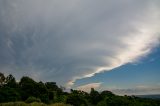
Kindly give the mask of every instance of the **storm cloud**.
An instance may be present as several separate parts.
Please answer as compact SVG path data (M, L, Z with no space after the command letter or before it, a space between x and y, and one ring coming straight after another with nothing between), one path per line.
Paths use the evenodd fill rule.
M134 63L148 54L159 44L160 38L160 4L159 0L87 0L17 0L1 0L0 3L0 71L8 74L10 73L19 78L24 75L28 75L37 80L51 81L55 81L62 85L71 86L78 79L92 76L96 73L99 73L103 71L108 71L128 63Z

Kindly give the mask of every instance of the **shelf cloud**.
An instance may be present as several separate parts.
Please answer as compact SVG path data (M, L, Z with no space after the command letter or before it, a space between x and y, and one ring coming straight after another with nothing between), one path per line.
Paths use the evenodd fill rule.
M54 81L61 85L64 84L68 87L71 87L77 79L81 79L86 77L90 77L97 73L104 71L109 71L117 67L130 63L136 62L151 52L160 43L160 4L159 0L98 0L100 1L92 0L57 0L59 1L51 0L46 1L42 0L1 0L0 3L0 71L8 74L10 73L19 78L24 75L28 75L37 80Z

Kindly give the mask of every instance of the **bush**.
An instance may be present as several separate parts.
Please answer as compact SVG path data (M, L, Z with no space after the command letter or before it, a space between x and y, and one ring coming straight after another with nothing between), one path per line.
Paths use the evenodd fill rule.
M39 97L41 101L41 102L46 103L48 104L49 102L49 98L47 94L42 94L44 95L40 95Z
M20 99L20 94L16 91L17 90L12 88L6 87L2 87L4 88L0 88L0 103L9 102L13 102L21 100Z
M108 106L106 102L105 101L101 101L96 105L99 106Z
M26 100L25 101L26 103L39 102L40 102L42 101L38 98L32 97L30 97Z
M84 99L86 98L82 98L84 97L77 95L79 94L70 94L67 98L66 103L69 104L70 104L74 106L83 106L81 105L86 106L87 106L87 102L85 101L88 101Z
M61 95L57 96L55 100L54 101L54 102L59 103L65 103L67 98L68 97L64 95Z

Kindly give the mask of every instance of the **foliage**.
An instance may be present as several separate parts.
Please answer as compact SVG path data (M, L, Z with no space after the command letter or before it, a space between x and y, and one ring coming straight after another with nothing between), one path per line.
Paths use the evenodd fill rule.
M94 88L91 88L90 97L90 102L93 104L97 104L101 99L101 97L98 91L95 91Z
M107 91L102 91L100 95L101 99L104 99L107 95L107 97L111 97L116 96L110 91L105 90Z
M67 96L65 95L61 95L57 97L56 98L54 101L54 102L61 103L65 103L67 100Z
M44 83L40 81L41 82L37 82L30 78L26 76L22 77L20 80L20 82L16 82L16 80L13 75L9 75L5 77L3 73L0 73L0 102L0 106L72 106L121 106L160 106L160 100L148 99L140 98L133 96L120 96L116 95L109 91L105 91L99 92L95 90L92 88L90 93L78 90L72 90L72 88L70 93L66 92L63 91L64 87L58 87L55 82L48 82ZM19 101L24 101L27 103L21 102L16 102ZM10 102L8 103L3 103L5 102ZM66 105L69 104L71 105Z
M98 103L97 106L159 106L160 101L158 99L158 101L150 99L136 98L138 97L130 96L118 96L114 95L116 96L109 96L111 97L106 96L106 98Z
M86 106L87 106L86 100L77 94L70 94L67 98L66 103L69 104L73 105L74 106L83 106L81 105Z
M36 102L40 102L42 101L38 98L32 97L30 97L24 101L27 103L31 103Z
M5 81L5 77L3 73L0 72L0 87L2 87Z
M2 103L3 102L7 102L16 101L20 100L20 95L18 91L12 88L6 87L4 87L0 89L0 102Z
M5 80L6 86L12 88L17 88L18 86L14 77L10 74L10 75L7 76Z

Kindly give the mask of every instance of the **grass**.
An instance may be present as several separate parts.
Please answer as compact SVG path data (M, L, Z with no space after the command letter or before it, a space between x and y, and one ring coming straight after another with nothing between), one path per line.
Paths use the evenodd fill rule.
M6 103L1 103L0 106L72 106L67 104L61 103L57 103L48 105L46 104L35 102L28 104L24 102L10 102Z

